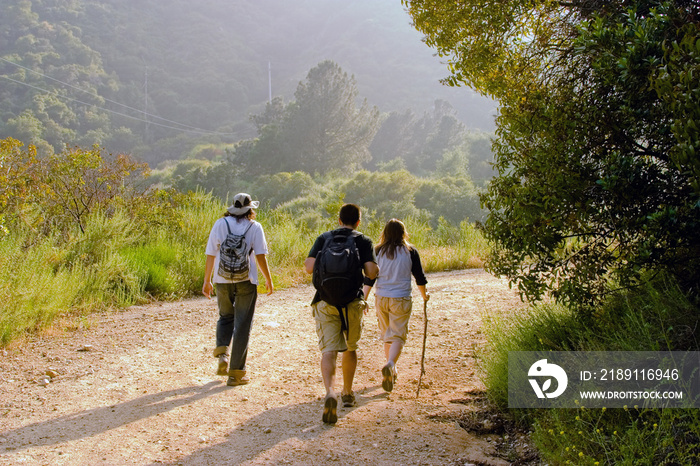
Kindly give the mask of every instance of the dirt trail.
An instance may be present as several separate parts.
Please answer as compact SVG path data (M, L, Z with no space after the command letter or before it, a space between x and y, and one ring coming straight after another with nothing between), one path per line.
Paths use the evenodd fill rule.
M381 389L382 343L376 338L377 326L373 311L366 317L355 384L357 407L339 409L339 421L334 427L321 424L323 388L314 325L308 305L314 291L307 285L259 297L248 360L249 385L228 388L223 377L214 376L215 360L211 357L217 313L215 301L203 298L133 307L124 311L95 315L78 330L48 335L0 351L0 464L107 465L307 464L380 465L456 464L501 465L510 463L496 455L497 435L476 436L459 427L459 417L478 408L482 385L475 374L474 349L484 344L480 330L482 313L501 312L521 306L516 294L503 282L480 270L429 274L429 321L424 382L419 398L415 398L420 369L423 323L420 295L416 296L408 343L399 362L399 380L391 396Z

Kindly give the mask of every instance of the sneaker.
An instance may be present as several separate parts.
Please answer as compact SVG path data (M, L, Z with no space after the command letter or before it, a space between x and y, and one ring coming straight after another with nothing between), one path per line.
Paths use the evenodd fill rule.
M249 383L249 379L246 375L246 370L233 370L228 372L229 376L227 382L227 386L235 386L244 385Z
M337 407L338 401L336 395L330 394L325 397L322 419L324 423L329 424L335 424L337 421Z
M395 366L392 362L388 362L382 369L382 377L383 375L382 388L387 392L392 392L397 376Z
M350 394L341 394L341 399L343 403L343 407L350 407L355 406L355 401L356 403L355 397L353 393L348 393Z
M222 376L228 375L228 370L229 360L228 355L224 354L222 354L218 356L218 360L217 375L224 375Z

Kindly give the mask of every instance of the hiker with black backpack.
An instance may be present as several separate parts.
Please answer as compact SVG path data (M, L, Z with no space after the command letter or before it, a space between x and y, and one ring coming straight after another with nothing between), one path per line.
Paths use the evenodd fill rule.
M248 193L239 193L234 198L234 202L212 227L206 248L206 261L204 281L202 292L209 299L215 286L219 313L219 317L216 327L216 346L213 352L214 357L218 358L217 375L228 376L227 385L232 386L247 384L250 380L246 375L246 362L249 340L257 297L258 267L263 274L268 294L272 293L274 288L266 257L268 250L263 228L255 219L258 201L253 201ZM256 265L251 261L251 257L255 257ZM231 346L230 358L228 351Z
M319 341L319 348L322 354L321 363L322 377L326 391L322 419L324 423L333 424L337 421L338 398L334 390L337 358L339 352L343 353L341 364L343 376L343 389L340 394L344 407L354 406L355 402L352 386L357 364L357 344L361 335L363 314L368 309L363 294L363 286L364 276L373 279L379 274L371 239L356 230L360 223L361 216L359 207L354 204L343 204L339 214L339 228L321 235L316 240L305 261L305 271L313 275L313 284L317 291L311 303Z
M365 279L364 294L367 299L373 286L375 286L375 306L380 337L384 343L386 362L382 369L382 387L387 393L392 391L397 378L396 363L400 356L408 334L408 326L412 309L411 284L413 275L425 305L430 297L426 289L427 280L425 276L417 249L408 242L408 235L404 223L396 219L391 219L386 224L375 250L380 270L377 280Z

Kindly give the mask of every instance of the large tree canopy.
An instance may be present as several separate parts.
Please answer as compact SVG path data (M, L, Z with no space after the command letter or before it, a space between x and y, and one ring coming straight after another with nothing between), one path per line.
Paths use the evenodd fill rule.
M405 1L419 29L427 34L426 41L449 59L452 76L446 81L453 84L465 83L501 100L495 149L498 175L482 200L491 211L484 231L499 247L489 266L494 272L508 276L528 298L539 299L548 292L563 301L581 305L591 304L608 290L610 285L633 286L648 272L672 272L690 292L700 281L700 171L697 97L700 91L697 74L700 63L699 3L695 1L570 1L451 2L436 0Z
M379 112L376 107L370 107L365 99L358 107L358 93L355 80L332 61L324 61L309 71L306 80L298 85L294 101L284 106L280 100L274 100L268 104L264 114L252 117L259 131L258 139L237 151L237 158L244 162L249 170L255 173L266 173L301 170L310 173L325 173L335 170L346 173L358 169L370 159L369 146L377 131Z

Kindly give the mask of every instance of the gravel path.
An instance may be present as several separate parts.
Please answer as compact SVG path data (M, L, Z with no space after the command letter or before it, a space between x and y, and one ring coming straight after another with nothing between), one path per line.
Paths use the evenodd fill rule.
M339 409L339 421L334 427L321 423L323 386L319 368L320 359L309 304L314 290L308 285L259 296L248 359L249 386L226 387L225 378L214 375L215 359L211 357L217 313L215 301L202 298L132 307L123 311L98 314L83 321L77 329L50 332L0 351L0 464L105 465L311 464L374 465L504 465L510 463L496 455L497 435L473 435L459 426L460 417L481 407L483 386L477 376L473 351L485 343L480 330L483 313L509 312L522 306L514 290L481 270L428 274L430 297L426 361L420 396L416 399L423 335L422 302L417 292L408 343L399 362L399 382L390 396L381 389L382 343L376 338L377 326L373 311L366 317L355 383L357 407Z

